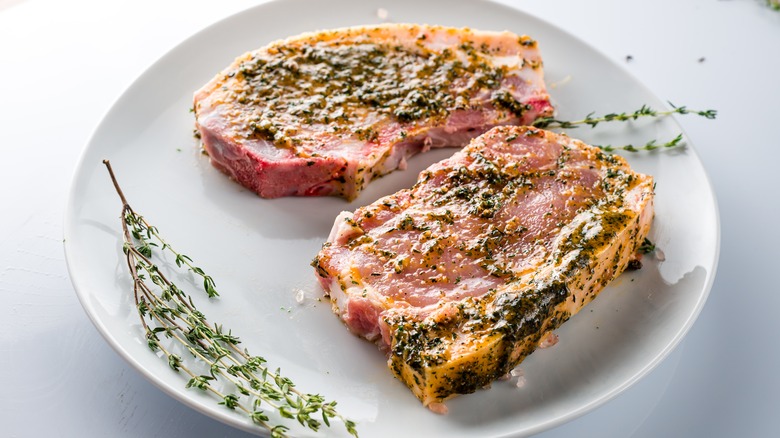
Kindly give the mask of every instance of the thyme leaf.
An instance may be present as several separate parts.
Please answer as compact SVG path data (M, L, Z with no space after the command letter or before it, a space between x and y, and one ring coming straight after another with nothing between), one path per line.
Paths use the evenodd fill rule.
M184 268L203 279L203 289L210 298L218 296L214 280L192 261L190 257L174 250L146 220L132 209L121 190L109 161L103 160L122 204L121 219L123 235L122 249L133 283L134 300L148 346L154 352L161 352L171 369L188 377L185 387L209 392L227 409L243 412L255 423L269 431L272 437L286 438L290 427L283 424L273 424L265 411L274 410L282 417L292 419L314 431L318 431L323 422L327 427L333 419L340 420L351 435L358 436L354 422L344 417L335 409L336 401L327 402L322 395L300 392L290 379L267 366L265 358L250 355L247 350L238 348L240 341L230 330L225 331L221 325L209 323L204 314L197 310L191 298L162 272L154 261L164 251L174 254L177 268ZM174 345L178 345L191 354L193 361L187 361L173 352ZM203 374L196 371L196 367L204 363L208 372ZM163 334L171 341L161 342L159 334Z
M643 254L648 254L654 252L656 249L656 245L651 241L647 238L643 239L643 243L639 246L638 251Z

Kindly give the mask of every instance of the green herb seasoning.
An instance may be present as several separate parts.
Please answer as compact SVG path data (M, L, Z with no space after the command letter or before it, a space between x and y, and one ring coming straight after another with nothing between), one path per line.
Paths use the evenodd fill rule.
M489 59L491 48L483 44L478 47L467 41L456 47L434 50L425 44L425 38L419 38L415 44L374 43L370 38L348 33L342 38L331 38L328 33L293 43L272 46L266 50L252 53L225 76L226 103L234 102L240 107L246 123L240 129L247 138L255 137L271 140L279 147L292 146L306 140L306 134L287 128L293 118L309 125L328 125L331 132L349 131L361 140L378 141L378 131L371 120L392 119L404 124L411 124L425 120L445 118L452 110L471 107L474 96L480 91L498 89L507 71L507 66L495 66ZM498 109L519 113L526 109L507 92L497 92L491 98ZM535 45L533 40L524 38L525 45Z

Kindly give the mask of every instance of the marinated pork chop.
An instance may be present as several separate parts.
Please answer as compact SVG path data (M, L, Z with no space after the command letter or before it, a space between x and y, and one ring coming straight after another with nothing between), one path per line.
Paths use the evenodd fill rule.
M537 347L544 335L559 326L591 300L624 269L649 231L653 216L653 178L633 172L621 157L610 155L569 137L530 127L498 127L473 140L465 149L423 171L413 188L389 195L352 213L342 213L313 265L334 309L353 332L380 345L389 355L389 367L425 405L479 389L512 369Z
M348 28L305 34L276 42L238 58L194 95L196 127L213 165L262 197L338 195L351 200L374 178L403 167L407 158L431 147L465 145L472 138L499 124L529 124L539 117L553 115L543 79L542 62L535 40L507 32L489 32L433 26L392 24L369 27Z

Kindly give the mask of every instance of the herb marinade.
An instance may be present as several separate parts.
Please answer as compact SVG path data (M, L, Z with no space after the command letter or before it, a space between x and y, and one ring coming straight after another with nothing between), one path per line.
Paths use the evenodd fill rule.
M377 127L391 120L411 125L417 122L445 119L452 111L490 102L498 109L521 115L527 108L506 91L497 91L507 72L507 66L496 64L489 58L502 48L466 41L455 47L435 51L425 44L426 34L421 34L414 45L379 43L352 34L347 30L342 38L313 37L294 44L271 45L268 49L250 54L233 69L225 73L226 102L238 104L234 114L244 121L237 128L245 138L262 138L282 147L295 147L317 139L292 127L291 120L302 121L305 125L325 127L333 133L350 133L360 140L376 141L380 131ZM518 39L522 46L534 48L537 43L526 35ZM533 68L541 68L541 60L520 60Z

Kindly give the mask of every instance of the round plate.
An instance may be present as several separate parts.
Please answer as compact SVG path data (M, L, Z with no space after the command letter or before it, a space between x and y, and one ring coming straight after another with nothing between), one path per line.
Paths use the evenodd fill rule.
M516 10L491 3L460 0L447 2L339 0L335 1L284 0L258 6L213 25L179 45L145 72L118 100L97 129L77 168L65 219L66 254L72 281L86 312L109 343L137 370L173 397L221 421L249 431L260 430L247 419L223 407L205 393L185 388L186 378L172 371L146 344L132 300L132 286L121 252L119 212L121 205L101 161L110 159L131 205L161 231L168 241L214 277L222 298L209 301L202 297L195 281L190 293L210 320L234 331L249 351L263 356L307 392L316 392L339 402L340 411L357 422L363 436L515 436L539 432L581 415L620 393L656 366L684 336L704 304L715 273L720 240L716 203L703 167L688 139L685 149L626 154L635 170L654 175L657 182L656 217L651 237L665 255L665 261L646 257L643 269L622 275L585 309L557 330L561 340L556 346L535 352L522 365L527 383L519 389L514 381L495 383L492 388L448 401L449 415L435 415L423 407L405 386L393 378L377 348L349 333L324 300L309 263L328 234L335 216L412 184L420 170L454 152L450 148L412 158L409 167L376 181L352 204L337 198L294 198L264 200L243 189L210 166L193 137L193 115L189 112L193 92L240 54L275 40L307 31L380 22L378 8L387 8L389 21L423 23L525 33L538 40L545 62L545 74L561 119L575 119L590 113L633 111L645 103L661 110L665 105L622 68L581 41L550 24ZM571 130L569 134L595 144L643 144L650 139L669 140L682 131L673 117ZM343 427L337 425L316 434L293 426L292 434L303 436L343 436ZM179 279L180 287L190 286L186 274ZM304 302L295 300L302 290Z

